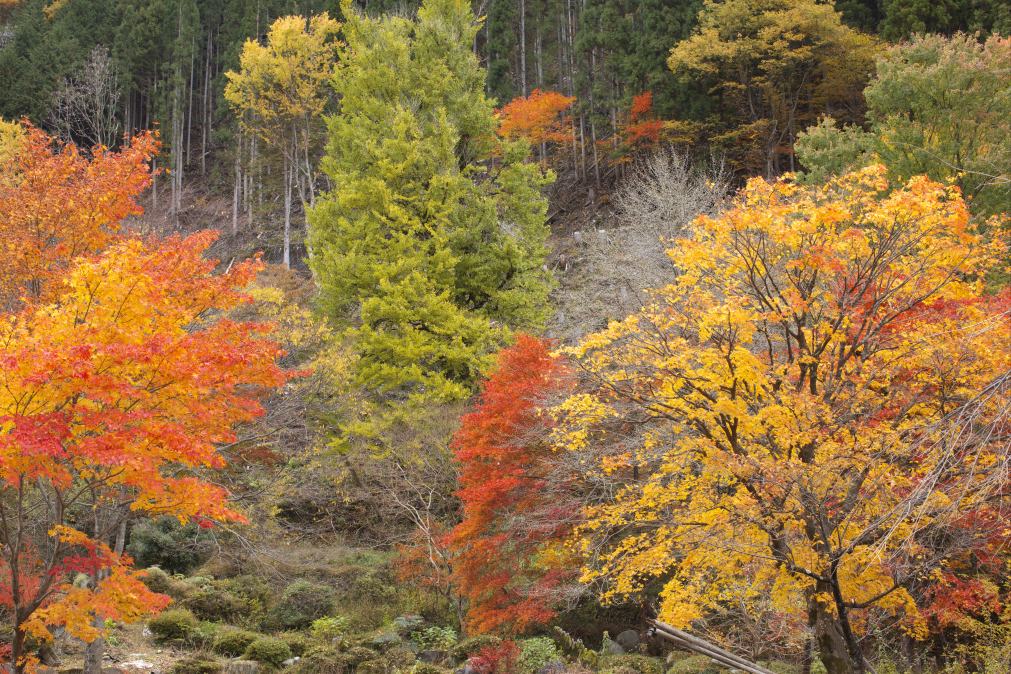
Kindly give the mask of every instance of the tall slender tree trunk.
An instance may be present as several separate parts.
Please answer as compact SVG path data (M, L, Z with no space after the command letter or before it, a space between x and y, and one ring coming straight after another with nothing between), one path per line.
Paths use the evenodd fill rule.
M527 78L527 48L526 25L526 0L520 0L519 12L520 50L521 91L524 97L528 95Z
M286 268L290 268L291 219L292 199L292 170L289 161L286 159L284 163L284 232L283 263Z

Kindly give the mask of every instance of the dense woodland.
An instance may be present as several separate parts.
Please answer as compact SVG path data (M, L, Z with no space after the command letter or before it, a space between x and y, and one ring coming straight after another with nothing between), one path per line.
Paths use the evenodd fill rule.
M0 0L0 672L200 674L709 674L734 670L765 674L995 674L1011 671L1011 8L978 0Z

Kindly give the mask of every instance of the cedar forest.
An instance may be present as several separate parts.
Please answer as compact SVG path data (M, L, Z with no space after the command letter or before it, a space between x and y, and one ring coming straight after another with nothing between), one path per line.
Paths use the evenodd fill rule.
M1011 5L988 0L0 0L0 672L11 674L718 674L1005 674L1011 667Z

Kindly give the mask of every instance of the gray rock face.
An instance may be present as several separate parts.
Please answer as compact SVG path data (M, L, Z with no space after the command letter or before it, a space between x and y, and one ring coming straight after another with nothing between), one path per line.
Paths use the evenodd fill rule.
M398 616L393 622L398 632L402 635L407 635L417 630L423 625L425 621L423 617L418 615L405 615L403 616Z
M444 661L448 658L448 652L444 650L425 650L418 653L418 659L419 661L431 664L438 664Z
M226 663L224 667L224 674L258 674L261 670L261 665L255 661L245 660L233 660Z
M606 631L602 639L601 653L608 655L620 655L626 653L623 647L615 641L610 638Z
M639 632L629 629L631 630L624 630L616 636L615 641L627 652L633 653L638 651L641 639Z

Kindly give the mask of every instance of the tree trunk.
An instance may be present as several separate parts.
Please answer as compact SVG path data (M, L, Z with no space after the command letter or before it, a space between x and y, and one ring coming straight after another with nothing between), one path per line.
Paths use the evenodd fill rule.
M855 663L841 620L824 604L812 598L809 608L809 622L814 631L819 658L824 666L827 674L863 674L862 660ZM816 593L822 598L833 595L830 583L819 580L816 585Z
M521 82L521 92L524 97L528 95L527 86L527 51L526 28L526 0L520 0L519 14L520 44L520 60Z
M284 234L283 263L285 267L290 269L290 241L291 219L292 197L292 172L289 161L285 161L283 181L285 185L284 190Z

